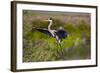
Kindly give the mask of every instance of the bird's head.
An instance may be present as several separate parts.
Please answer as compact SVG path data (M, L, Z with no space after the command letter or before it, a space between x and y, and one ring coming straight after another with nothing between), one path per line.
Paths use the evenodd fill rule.
M51 17L47 20L53 20L53 18Z
M52 22L53 20L53 18L51 17L46 20L43 21L47 21Z

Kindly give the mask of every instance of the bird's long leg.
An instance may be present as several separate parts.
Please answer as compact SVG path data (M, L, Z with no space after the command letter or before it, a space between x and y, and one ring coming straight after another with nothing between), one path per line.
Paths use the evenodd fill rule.
M62 45L61 47L61 43L58 43L57 41L57 43L59 47L58 51L60 55L61 58L64 59L64 55Z
M62 54L63 56L63 49L61 45L61 43L58 43L59 46Z
M57 53L59 54L60 51L58 42L56 42L57 44Z
M62 48L61 43L58 43L58 44L60 48L61 50Z

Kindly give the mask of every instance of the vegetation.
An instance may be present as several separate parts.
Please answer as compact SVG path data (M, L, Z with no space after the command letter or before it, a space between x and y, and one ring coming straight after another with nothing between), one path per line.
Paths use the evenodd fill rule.
M62 40L61 44L58 44L55 39L42 33L35 30L36 29L32 30L33 27L38 28L47 28L48 24L48 22L44 22L43 19L37 19L31 20L32 18L30 17L34 17L35 19L35 14L31 12L25 11L23 15L23 44L23 62L32 62L49 61L54 61L65 60L69 60L86 59L90 59L90 54L91 56L90 49L91 51L90 46L90 41L91 35L90 31L91 29L89 24L88 24L83 20L79 20L77 25L74 24L70 22L66 23L57 18L53 15L54 19L53 22L52 29L57 29L61 26L65 27L64 28L68 33L69 34L67 38Z

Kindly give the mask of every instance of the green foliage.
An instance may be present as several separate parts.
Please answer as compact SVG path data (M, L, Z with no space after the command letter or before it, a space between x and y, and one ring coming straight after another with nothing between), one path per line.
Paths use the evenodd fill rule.
M85 59L89 59L90 57L90 38L91 34L90 32L91 28L90 30L90 25L86 23L86 22L82 20L83 21L79 21L79 24L76 25L71 23L65 23L60 20L56 18L53 19L53 24L52 29L57 29L61 26L63 26L66 31L68 32L69 36L60 43L62 44L58 44L55 39L56 38L53 38L35 30L35 28L33 32L32 29L33 27L38 28L47 28L48 24L49 23L42 20L43 19L39 20L41 19L36 19L30 22L26 19L28 18L24 18L23 36L23 62L31 62L48 61L53 61L64 60L68 60ZM27 16L36 16L33 14L29 11L30 12L24 12L24 17ZM85 42L84 40L85 37ZM31 15L28 15L29 14Z

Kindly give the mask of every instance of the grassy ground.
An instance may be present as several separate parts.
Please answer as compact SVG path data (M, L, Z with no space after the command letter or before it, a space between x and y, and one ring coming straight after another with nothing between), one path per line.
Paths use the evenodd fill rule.
M38 13L35 13L31 11L27 12L28 11L24 11L23 14L23 26L24 24L23 29L23 62L33 62L48 61L52 61L67 60L71 60L86 59L90 59L91 54L90 51L91 51L90 46L91 42L90 44L91 39L90 41L91 36L89 35L91 35L90 30L91 29L89 24L84 20L83 21L81 16L78 17L82 20L77 20L78 23L76 24L74 24L70 22L64 22L58 18L57 19L57 15L50 14L44 15L43 13L42 16ZM35 19L41 16L42 17L45 17L43 18L51 16L54 18L53 23L52 29L57 29L61 26L63 26L65 30L69 33L69 35L65 40L64 38L60 45L57 43L55 39L42 33L37 31L36 32L35 28L33 32L32 29L34 27L43 28L47 28L48 24L48 22L44 22L43 20L45 19ZM69 17L70 15L69 16L67 15L65 16L64 14L64 17ZM59 14L58 16L63 16Z

